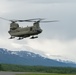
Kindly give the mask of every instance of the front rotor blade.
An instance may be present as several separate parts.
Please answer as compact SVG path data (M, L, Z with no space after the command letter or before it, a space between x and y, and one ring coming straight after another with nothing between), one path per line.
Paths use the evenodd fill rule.
M39 18L34 18L36 19L32 19L22 20L16 20L14 21L21 22L34 22L43 20L45 19Z
M9 21L11 20L5 19L7 18L0 17L1 19Z
M27 20L16 20L14 21L21 22L33 22L35 21Z

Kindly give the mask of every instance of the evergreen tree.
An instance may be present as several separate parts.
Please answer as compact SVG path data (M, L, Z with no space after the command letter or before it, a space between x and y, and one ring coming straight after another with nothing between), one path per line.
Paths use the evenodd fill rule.
M0 71L4 70L2 69L2 65L0 63Z

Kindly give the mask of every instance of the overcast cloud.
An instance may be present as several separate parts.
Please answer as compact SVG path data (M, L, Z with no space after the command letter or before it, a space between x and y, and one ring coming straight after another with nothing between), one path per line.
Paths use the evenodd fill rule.
M27 38L20 41L16 40L18 38L11 40L7 39L11 36L8 34L9 26L10 22L0 19L0 47L2 48L6 48L10 50L26 50L31 51L42 54L42 55L46 55L50 57L50 55L55 55L59 56L58 55L66 58L75 62L76 62L76 57L75 59L76 55L76 0L30 0L32 1L28 0L0 0L0 16L8 19L21 19L38 18L47 18L44 20L59 20L59 22L55 23L49 23L43 24L45 23L40 23L41 28L43 29L43 33L39 35L39 38L34 40L29 39ZM25 26L29 25L29 26L33 24L31 23L20 23L19 22L20 26Z

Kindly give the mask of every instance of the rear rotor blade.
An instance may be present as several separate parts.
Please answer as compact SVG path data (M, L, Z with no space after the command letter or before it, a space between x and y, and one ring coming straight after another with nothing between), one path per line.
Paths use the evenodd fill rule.
M39 21L42 23L54 22L58 22L58 20L55 20L51 21Z
M44 20L44 18L35 18L33 19L26 19L29 20Z

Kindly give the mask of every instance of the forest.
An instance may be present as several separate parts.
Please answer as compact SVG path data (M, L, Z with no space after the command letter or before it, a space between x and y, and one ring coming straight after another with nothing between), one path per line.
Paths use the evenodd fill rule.
M70 67L54 67L40 66L28 66L20 65L6 64L0 64L0 71L6 71L19 72L36 72L49 73L56 73L69 74L76 74L76 68Z

